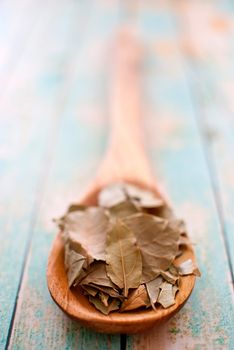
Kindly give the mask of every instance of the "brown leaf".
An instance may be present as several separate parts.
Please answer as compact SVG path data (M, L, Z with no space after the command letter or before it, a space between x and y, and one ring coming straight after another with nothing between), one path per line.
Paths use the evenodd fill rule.
M81 281L80 284L83 285L90 285L88 284L96 285L113 288L115 290L116 290L116 286L115 286L107 275L106 266L105 262L101 261L94 261L87 270L86 275Z
M89 296L89 300L96 308L97 309L103 313L103 314L107 315L112 311L119 309L120 303L121 302L117 299L112 299L107 307L102 302L98 297L95 297Z
M106 234L109 228L109 220L106 214L104 209L96 207L91 207L85 210L73 211L65 215L63 219L63 224L64 228L63 233L64 239L68 242L76 243L82 246L83 249L90 258L88 260L90 264L93 259L100 260L105 260L105 256Z
M153 280L149 282L146 283L146 287L150 302L153 309L156 309L154 304L156 303L159 295L160 289L160 287L163 283L163 279L160 275Z
M100 191L98 197L98 205L108 208L116 205L120 203L125 201L127 198L127 197L124 191L124 184L122 183L117 183L107 186Z
M129 310L137 309L141 307L146 306L146 307L150 304L148 295L144 284L143 284L138 287L138 288L133 290L130 292L128 297L124 302L121 307L121 310L119 311L131 311Z
M157 277L159 270L167 270L171 263L174 259L178 251L178 246L179 232L171 227L169 221L148 214L138 213L122 219L126 226L136 235L137 244L140 248L142 259L142 279L141 283L147 282Z
M109 212L112 217L119 218L125 217L136 213L140 211L140 209L135 206L131 201L127 200L126 201L116 204L116 205L109 208Z
M171 284L167 282L162 282L164 283L160 286L161 290L158 297L157 302L161 304L164 308L167 308L175 304L175 297L174 299L175 290L175 288L173 292L173 288L172 284Z
M173 211L167 204L163 204L165 205L159 207L153 208L146 208L145 212L146 211L149 214L160 217L164 219L170 220L175 218Z
M193 274L200 277L201 275L201 274L198 268L193 262L191 259L187 259L187 260L183 262L178 266L179 274L182 275L186 275Z
M75 211L82 211L88 208L86 207L88 206L82 205L84 204L75 203L73 204L72 204L68 207L67 214Z
M186 226L184 221L180 219L177 219L173 218L170 222L171 226L175 229L179 231L180 235L185 235L185 236L187 235L187 231Z
M175 285L173 285L172 288L172 292L174 299L176 295L176 294L179 290L179 287Z
M74 282L78 280L82 274L83 269L86 259L84 256L76 252L75 250L71 249L69 244L65 244L65 266L67 274L69 288L70 287L74 284Z
M100 290L99 295L98 293L100 299L104 306L108 307L108 303L109 295L101 291Z
M130 288L137 288L140 284L142 272L142 263L140 251L136 244L136 240L134 234L129 228L125 226L121 220L117 219L111 230L107 234L106 253L107 273L111 280L120 288L124 288L124 296L127 297L129 287Z
M166 271L160 271L160 274L164 279L165 280L170 283L174 285L174 283L175 285L179 277L178 275L176 276L173 274L168 270Z
M87 294L90 295L94 297L98 294L98 290L95 288L89 285L82 285L82 287Z
M126 184L124 188L129 198L129 199L133 199L137 201L142 208L153 208L160 207L164 205L164 201L159 197L156 196L152 191L146 190L136 186L130 184Z
M114 287L108 287L104 286L91 283L90 283L86 286L89 286L96 289L97 291L101 291L110 296L114 298L119 298L117 299L123 300L124 298L119 292L118 290L113 288ZM83 288L83 283L82 286Z

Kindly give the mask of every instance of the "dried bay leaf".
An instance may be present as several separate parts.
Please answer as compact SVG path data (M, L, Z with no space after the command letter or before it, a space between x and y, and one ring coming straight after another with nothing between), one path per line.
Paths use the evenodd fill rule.
M174 285L175 283L176 285L176 283L179 278L178 274L177 276L173 274L168 270L166 271L160 271L160 274L164 279L165 280L170 283Z
M165 205L159 207L153 208L146 208L145 211L149 214L169 220L175 219L175 217L172 209L166 204L163 204Z
M112 217L118 218L122 218L136 213L140 211L140 209L132 202L128 200L119 203L109 208L109 212Z
M71 249L69 244L65 244L65 266L67 274L69 288L73 285L75 281L77 281L82 274L82 272L86 259L84 256L76 252L75 250Z
M108 307L108 303L109 295L101 291L100 290L99 295L98 293L100 299L104 306Z
M121 220L117 219L111 230L107 234L106 249L106 253L107 273L110 278L119 288L124 289L124 296L127 297L129 287L130 288L136 288L140 285L142 272L142 263L140 251L136 244L136 239L133 232L124 224Z
M98 205L108 208L116 205L120 203L125 201L127 198L127 197L124 190L124 184L122 183L117 183L107 186L99 192L98 199Z
M94 297L98 294L98 290L95 288L89 285L82 285L83 290L87 293L84 293L90 295Z
M141 283L144 283L154 279L158 276L160 270L167 270L174 259L178 251L178 246L179 232L171 227L169 221L143 213L138 213L122 219L126 225L134 234L136 236L137 244L140 248L142 259L142 279Z
M89 285L83 285L82 283L82 287L85 286L89 286L95 289L95 290L104 292L104 293L109 295L110 297L117 298L121 300L125 299L124 298L119 292L118 290L111 287L108 287L91 283L87 284Z
M130 292L128 297L123 303L120 311L129 311L135 309L137 309L141 307L145 307L149 306L150 303L148 295L144 284L141 284L138 288L133 290Z
M113 288L115 291L116 287L107 275L106 266L105 262L101 261L94 261L90 266L86 273L86 276L81 280L80 284L83 285L89 285L89 284L103 286Z
M98 297L89 296L89 300L96 308L97 309L103 313L103 314L108 315L111 311L118 310L120 305L120 301L117 299L112 299L108 305L109 306L105 306L102 302Z
M149 282L146 283L146 287L150 302L153 309L155 309L155 305L154 305L157 301L160 291L160 287L163 283L163 279L160 275L153 280Z
M153 208L160 207L164 205L164 201L159 197L155 195L152 191L146 190L136 186L130 184L126 184L124 188L126 192L128 197L137 201L141 207L146 208Z
M82 204L76 203L78 204L73 203L75 204L72 204L68 207L67 214L71 212L78 211L82 211L88 208L86 207L88 206L86 206Z
M178 270L180 275L186 275L193 274L197 276L201 276L201 274L198 268L193 262L191 259L187 259L187 260L183 262L178 266Z
M167 308L175 304L175 299L174 295L173 288L172 284L171 284L167 282L162 282L164 283L160 286L161 290L158 297L157 302L161 304L164 308Z
M87 253L88 256L90 257L89 262L95 259L98 260L105 260L105 256L106 234L109 228L109 219L104 209L96 207L91 207L85 210L73 211L67 214L63 219L63 227L64 225L63 235L67 241L72 241L74 245L76 243L80 244Z
M176 295L176 294L179 290L179 287L175 285L173 285L172 288L172 292L174 299Z

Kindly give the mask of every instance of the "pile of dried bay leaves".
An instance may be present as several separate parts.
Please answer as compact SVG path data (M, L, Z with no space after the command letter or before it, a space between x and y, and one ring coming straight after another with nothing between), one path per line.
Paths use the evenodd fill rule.
M63 237L65 248L65 266L67 274L69 287L75 288L81 286L84 294L88 296L90 302L100 311L106 315L117 309L122 312L137 309L141 307L151 307L155 309L158 305L167 308L175 303L175 297L180 287L180 276L191 274L199 275L199 271L190 259L185 261L178 267L173 266L174 259L181 254L181 246L188 244L184 222L175 218L171 210L164 201L153 193L132 185L120 183L116 183L105 188L98 195L98 206L88 207L81 205L71 205L65 215L57 221Z

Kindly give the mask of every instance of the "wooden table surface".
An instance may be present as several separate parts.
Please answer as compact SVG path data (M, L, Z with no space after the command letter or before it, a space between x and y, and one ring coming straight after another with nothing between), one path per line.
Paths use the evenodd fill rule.
M0 171L0 349L28 350L97 349L159 350L170 349L234 349L233 273L234 267L234 5L231 0L144 0L138 1L96 0L38 0L1 0L0 5ZM48 254L56 229L51 219L62 214L69 203L77 199L94 174L105 148L108 132L108 74L109 42L116 29L126 22L131 22L145 42L146 64L144 84L144 120L148 143L147 148L155 175L168 195L178 214L187 221L202 274L190 299L184 308L164 326L140 335L118 336L97 334L68 319L51 300L46 285L46 267Z

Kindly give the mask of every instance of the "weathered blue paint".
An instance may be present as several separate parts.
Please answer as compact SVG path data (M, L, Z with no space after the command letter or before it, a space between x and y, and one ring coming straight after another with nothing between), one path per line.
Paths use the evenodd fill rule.
M0 77L9 78L1 99L1 137L4 147L0 149L1 194L5 206L1 206L0 239L0 294L1 320L0 349L4 349L28 239L33 236L29 248L10 345L13 350L36 349L120 349L119 337L101 335L88 330L67 318L52 301L47 291L45 275L48 254L56 230L50 219L62 214L68 204L77 199L94 173L106 143L108 110L107 101L106 66L103 64L108 40L124 14L128 17L123 5L113 1L93 1L79 2L63 0L37 4L25 0L17 18L17 11L13 12L11 18L15 25L13 30L4 14L9 12L10 5L0 4L5 13L0 11L0 44L8 45L4 63L0 68ZM224 223L231 253L233 245L233 188L224 173L218 169L232 169L232 153L227 151L233 148L231 118L218 96L226 94L219 86L220 78L231 79L231 58L227 70L216 61L193 58L189 71L186 63L191 59L181 45L181 23L185 23L186 14L180 6L181 2L160 2L141 1L140 5L129 3L129 17L138 27L148 50L148 70L145 77L145 94L148 113L145 117L151 158L157 177L162 180L180 216L184 217L188 222L202 274L188 303L167 325L141 335L128 337L128 349L233 349L234 341L231 327L233 323L232 291L230 281L230 273L221 232L221 224L202 143L204 135L198 127L197 114L200 110L208 123L215 127L218 137L213 139L209 149L213 151L214 169L219 190L218 204L222 203ZM207 1L216 10L215 14L232 9L231 2ZM200 95L199 99L194 99L191 81ZM37 13L45 20L33 23ZM28 19L21 28L23 18ZM189 6L196 3L191 0Z
M233 324L234 320L233 297L233 292L230 280L230 273L221 230L221 225L211 184L209 171L205 156L197 123L197 110L191 95L191 91L188 79L191 79L185 67L185 60L179 44L181 39L175 11L176 7L171 6L170 16L172 20L168 21L168 2L164 8L162 2L159 10L162 15L158 22L158 12L151 24L151 34L148 40L148 47L155 50L150 52L155 59L155 65L152 60L146 86L149 98L147 104L151 117L151 129L156 130L151 136L151 155L157 176L161 178L174 205L180 215L186 219L192 232L192 238L196 245L197 260L203 276L197 280L196 286L190 299L184 308L166 325L159 332L155 329L143 336L129 337L128 349L139 349L147 343L147 349L160 348L160 349L201 348L214 349L212 348L232 349L234 345ZM149 11L153 17L152 9L149 2L146 12L142 11L139 21L147 41L147 21ZM163 38L159 34L164 19L164 33ZM201 226L197 225L197 221L201 220ZM160 49L163 43L166 50ZM159 142L163 138L168 138L163 142ZM170 330L176 328L176 333ZM198 77L202 79L202 74Z
M100 106L100 93L97 89L97 84L102 79L103 69L98 74L92 60L102 60L104 52L101 46L98 53L94 45L111 33L116 24L117 10L106 10L96 2L86 2L85 19L89 24L85 31L77 27L77 14L82 17L79 13L80 5L73 3L72 8L64 13L65 18L60 17L58 21L56 31L60 31L64 21L69 18L69 25L64 26L63 42L60 55L63 65L57 68L58 73L63 72L63 78L58 79L60 90L60 98L57 102L53 100L54 106L53 113L56 113L57 124L55 130L51 134L51 139L48 144L47 155L45 160L46 170L44 174L41 200L37 208L38 212L34 213L35 217L35 224L32 230L32 242L29 252L16 316L10 345L11 349L23 349L27 348L40 349L88 349L92 348L101 349L119 349L119 336L110 336L97 334L68 319L54 303L48 292L46 282L46 268L48 255L56 229L52 222L52 218L62 214L72 197L76 200L86 181L87 175L90 179L91 174L89 164L93 167L94 156L101 152L97 150L102 148L100 137L103 133L103 125L98 127L100 120L98 116L97 127L94 128L95 116ZM111 17L104 28L102 20L107 14ZM66 41L70 34L77 43ZM93 58L86 59L89 52ZM52 91L56 91L56 87L52 86ZM43 87L40 80L39 89ZM44 100L43 90L40 94ZM45 74L42 81L46 81ZM95 26L90 25L95 22ZM89 71L93 69L93 74Z

